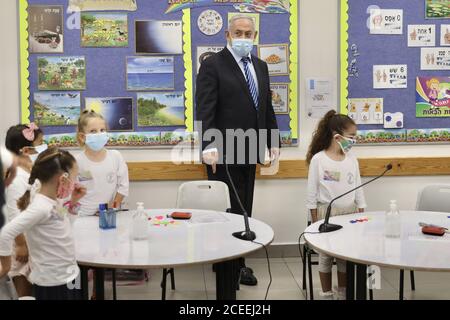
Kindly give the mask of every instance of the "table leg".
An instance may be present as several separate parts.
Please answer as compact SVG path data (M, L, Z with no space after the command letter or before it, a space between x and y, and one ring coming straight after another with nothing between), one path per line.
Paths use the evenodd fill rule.
M82 298L84 300L89 300L89 294L88 275L88 268L83 266L80 266L81 279L80 277L81 282Z
M96 300L105 300L104 283L104 269L100 268L95 268L95 281L94 286L95 284L96 293L95 291Z
M236 281L237 266L238 260L231 260L226 262L216 263L216 296L217 300L236 300L236 293L237 279Z
M353 262L347 261L346 264L346 277L347 281L346 290L346 299L349 300L354 300L355 298L355 265Z
M365 265L357 264L356 267L357 268L356 273L356 299L359 300L367 300L367 266Z

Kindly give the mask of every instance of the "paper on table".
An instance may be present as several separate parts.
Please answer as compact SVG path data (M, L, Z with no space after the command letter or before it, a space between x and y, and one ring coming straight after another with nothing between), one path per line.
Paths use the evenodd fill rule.
M209 212L211 213L193 214L191 219L188 221L192 224L213 223L218 223L227 222L229 221L223 214L215 212Z

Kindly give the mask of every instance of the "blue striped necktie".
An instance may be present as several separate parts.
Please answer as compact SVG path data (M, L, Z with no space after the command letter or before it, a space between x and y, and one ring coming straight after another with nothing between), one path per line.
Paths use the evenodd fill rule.
M253 77L250 71L248 64L251 63L250 58L246 57L243 57L241 61L243 62L245 75L248 87L252 97L256 110L258 110L258 93L254 78Z

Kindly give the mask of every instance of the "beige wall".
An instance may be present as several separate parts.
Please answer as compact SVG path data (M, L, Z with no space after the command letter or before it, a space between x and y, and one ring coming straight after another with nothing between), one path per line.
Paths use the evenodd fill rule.
M301 0L300 5L300 79L299 83L300 109L300 130L301 142L298 148L284 149L281 154L284 159L304 157L315 122L306 119L303 104L305 92L304 79L310 77L326 77L337 78L338 62L338 8L336 0ZM276 181L257 181L254 208L254 217L264 221L272 226L276 234L275 243L295 243L300 232L304 229L306 222L305 208L306 180L295 179ZM9 126L19 121L18 43L17 10L15 0L2 0L0 4L0 30L4 30L2 37L2 47L0 51L0 141L4 140L4 133ZM389 199L397 199L401 209L414 209L416 193L423 184L439 182L450 182L450 177L402 177L400 178L386 178L367 187L365 191L370 210L383 210L387 208ZM129 204L132 209L136 201L145 201L146 206L150 208L174 207L177 188L181 182L146 182L144 183L132 183ZM361 147L356 149L357 155L363 157L417 156L433 155L440 156L450 156L450 145L443 146L395 146ZM164 150L156 150L136 151L129 150L124 152L126 159L135 161L168 160L171 152Z

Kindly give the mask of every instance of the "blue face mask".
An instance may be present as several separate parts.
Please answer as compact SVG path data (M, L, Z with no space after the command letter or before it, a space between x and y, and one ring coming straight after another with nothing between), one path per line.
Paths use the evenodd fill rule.
M254 41L251 39L232 39L231 47L236 54L241 57L247 57L252 50L253 49Z
M106 132L102 132L102 133L91 134L87 134L86 136L86 140L85 144L92 150L95 151L99 151L103 149L107 143L109 139L109 137L107 133Z

